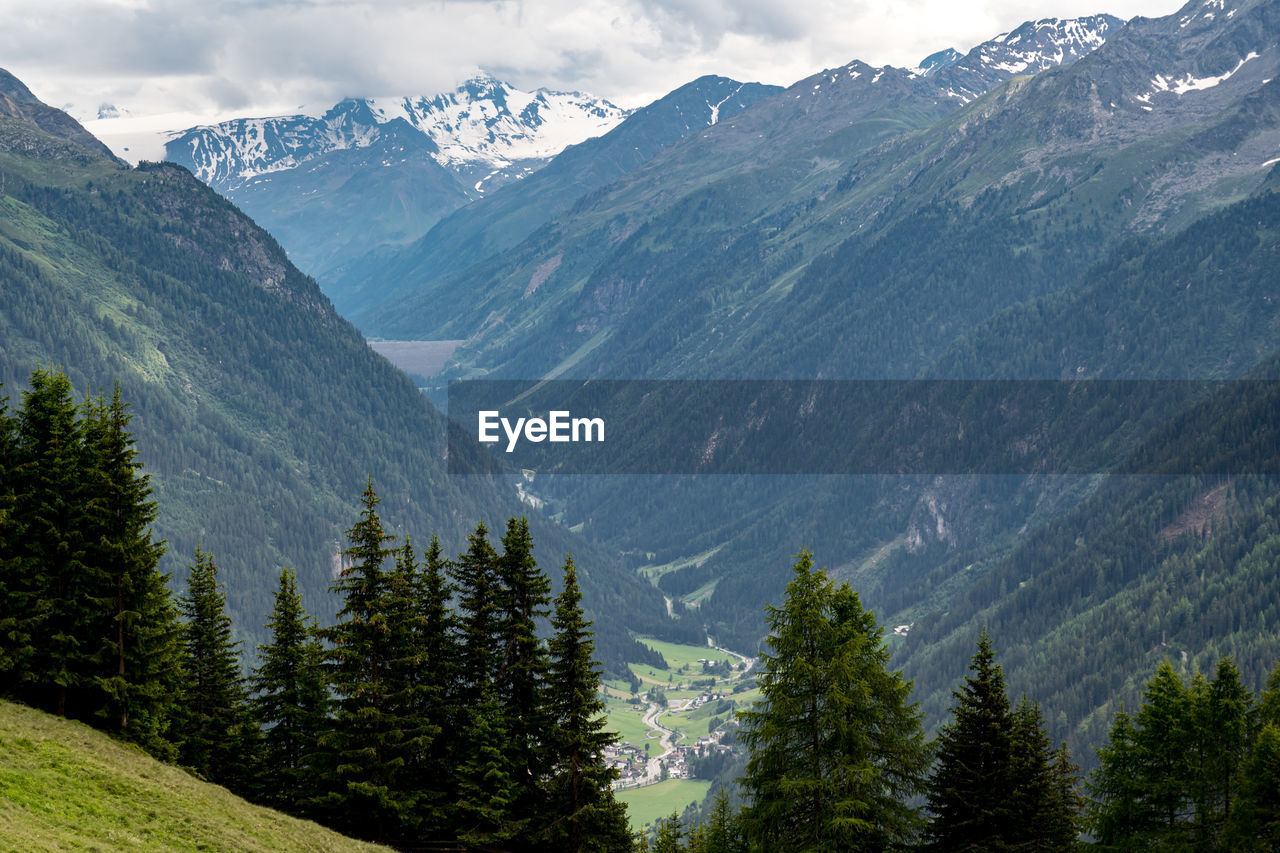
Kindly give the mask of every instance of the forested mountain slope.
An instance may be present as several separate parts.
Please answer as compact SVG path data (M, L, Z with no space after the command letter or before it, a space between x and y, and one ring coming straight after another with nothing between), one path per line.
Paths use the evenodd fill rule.
M36 364L61 366L80 390L93 393L118 381L135 417L132 424L161 508L156 532L169 546L164 565L181 579L196 543L214 554L223 569L231 612L242 637L258 640L279 565L295 566L309 609L327 619L334 609L327 592L367 477L374 478L390 528L424 542L434 532L454 551L480 519L495 525L527 510L505 486L479 478L450 478L444 471L444 421L403 374L370 350L355 329L338 315L313 281L299 272L269 235L180 167L158 164L129 169L97 150L47 133L25 120L0 116L0 376L14 398ZM550 565L570 549L579 555L589 607L665 626L660 596L563 531L534 517L538 553ZM601 655L612 661L630 641L619 621L602 622Z

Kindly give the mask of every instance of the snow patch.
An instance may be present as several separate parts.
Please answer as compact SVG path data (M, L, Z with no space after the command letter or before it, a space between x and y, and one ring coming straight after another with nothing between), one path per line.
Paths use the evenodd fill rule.
M1170 78L1163 75L1157 75L1151 82L1151 90L1143 95L1136 96L1136 100L1148 102L1154 94L1162 92L1172 92L1180 96L1189 92L1204 90L1215 87L1230 78L1242 68L1246 62L1258 58L1259 54L1255 52L1251 52L1231 70L1222 75L1199 78L1195 78L1189 73L1183 78Z

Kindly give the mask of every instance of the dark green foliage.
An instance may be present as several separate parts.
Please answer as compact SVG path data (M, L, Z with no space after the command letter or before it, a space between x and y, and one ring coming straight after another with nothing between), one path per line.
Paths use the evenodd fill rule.
M317 736L325 728L329 699L323 671L324 651L302 605L293 569L283 568L280 574L280 584L267 626L270 633L269 644L258 647L260 662L252 677L254 715L263 729L261 762L262 774L258 782L259 795L265 801L291 812L302 812L304 805L319 793L314 789L319 769L316 765Z
M476 845L499 846L523 837L530 828L526 818L519 814L517 800L519 789L513 777L507 721L496 695L496 688L491 682L482 684L479 701L469 708L467 719L467 752L456 772L458 779L458 800L455 807L454 832L459 840Z
M565 557L563 589L556 597L551 622L553 634L549 644L549 663L546 691L547 818L540 842L554 849L578 853L582 851L623 851L631 848L625 806L616 801L610 784L618 774L604 762L604 749L617 741L617 734L606 730L605 707L600 695L600 673L594 655L593 635L581 604L582 595L572 557Z
M162 756L168 756L167 727L177 684L177 616L157 564L165 546L152 540L151 527L156 511L147 477L140 473L126 407L117 387L109 403L100 397L75 406L65 374L41 369L33 373L16 421L0 406L0 545L0 692L111 729Z
M384 565L393 552L386 545L393 537L385 533L376 509L379 501L370 480L361 498L364 508L358 521L348 532L349 547L342 552L346 562L333 589L344 597L337 624L328 630L330 686L334 694L335 716L332 727L323 735L322 744L331 752L335 775L325 808L357 835L379 841L408 831L412 826L414 795L399 780L420 747L418 727L421 721L408 715L403 660L410 631L405 621L412 608L402 597L407 586Z
M1064 747L1054 750L1047 735L1039 706L1024 698L1014 709L1009 707L1002 670L996 660L987 634L982 634L962 690L955 692L954 719L939 732L937 765L929 786L928 801L933 817L928 832L931 849L942 851L1017 850L1060 851L1073 849L1077 840L1080 805L1075 789L1075 769Z
M730 806L729 795L724 786L717 786L713 794L710 813L707 820L697 831L696 839L691 839L689 853L746 853L747 847L738 812Z
M928 830L932 848L940 851L997 850L1009 848L1018 826L1018 816L1014 811L1016 780L1014 769L1014 728L1002 672L985 632L981 637L962 690L954 692L953 720L939 733L937 766L929 784L928 803L933 816Z
M423 664L418 675L422 717L449 734L432 738L416 768L410 769L412 787L422 793L418 804L423 834L430 837L448 838L453 804L458 800L453 770L459 760L458 739L452 735L462 730L464 715L458 703L458 650L454 634L454 617L448 606L452 590L447 578L448 563L442 556L438 538L433 536L425 556L425 563L417 579L417 623L420 634L418 645Z
M211 555L197 547L189 572L187 589L178 604L185 622L182 629L182 690L175 712L174 734L179 739L177 760L208 779L244 791L253 771L254 749L258 732L250 712L245 681L241 671L237 646L231 639L231 621L225 611L225 594L217 578L218 569Z
M1280 848L1280 727L1268 722L1258 734L1246 765L1235 810L1232 816L1232 840L1239 850L1258 851L1273 851Z
M909 701L910 684L888 669L888 652L874 615L863 609L857 595L844 584L836 587L824 572L814 570L807 551L798 557L783 607L768 607L770 653L763 655L760 685L762 697L756 707L740 715L744 726L741 737L751 750L743 785L750 797L742 821L752 844L769 850L878 849L910 842L917 828L918 816L907 801L922 790L928 760L918 708Z
M31 376L18 419L19 443L15 468L20 484L11 516L14 532L16 572L8 586L17 625L10 629L15 693L20 698L64 716L81 709L94 663L100 602L93 599L98 588L92 567L87 564L88 530L84 469L83 423L78 418L69 380L60 372L38 370Z
M1109 746L1099 751L1100 765L1089 780L1089 811L1093 830L1102 846L1112 850L1177 849L1228 851L1239 849L1270 849L1261 839L1274 837L1274 746L1266 732L1271 724L1265 721L1260 734L1255 727L1254 696L1242 685L1232 660L1222 659L1211 681L1197 673L1186 682L1166 659L1148 683L1139 712L1131 718L1121 713L1111 729Z
M513 779L516 790L515 812L531 821L544 812L539 780L545 765L544 739L552 721L545 714L550 702L544 695L548 672L547 649L537 634L540 622L546 618L550 601L550 583L533 558L533 544L526 518L509 519L502 541L503 551L497 562L499 635L502 651L495 686L505 716L510 722L508 733Z
M485 686L493 682L496 662L502 660L503 653L498 632L501 615L498 610L499 579L497 573L497 556L488 540L488 531L483 523L479 523L469 538L468 549L453 562L454 581L459 596L457 625L460 647L459 694L463 707L472 707L479 702Z
M87 560L95 567L98 603L108 613L97 652L95 685L105 696L95 714L116 731L162 754L179 677L179 628L176 611L167 588L168 576L157 569L166 545L152 541L151 529L158 511L147 476L141 474L134 439L127 429L130 417L117 384L110 401L86 401L86 449L89 459L86 481L90 537Z
M674 811L669 817L657 819L653 842L650 849L653 853L684 853L687 849L682 843L686 834L678 815Z

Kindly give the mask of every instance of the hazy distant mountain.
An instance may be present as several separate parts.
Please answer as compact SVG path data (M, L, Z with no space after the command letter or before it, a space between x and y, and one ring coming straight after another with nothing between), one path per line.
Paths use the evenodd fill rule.
M359 325L363 310L444 278L516 244L554 216L563 213L583 196L621 177L676 141L740 114L742 110L783 90L775 86L740 82L719 76L704 76L633 112L610 132L566 149L548 165L521 181L511 183L478 202L461 207L430 230L422 239L400 251L370 253L350 264L344 272L325 281L326 290L342 312Z
M528 92L481 74L448 93L431 96L344 100L320 116L304 115L236 119L180 132L165 145L165 158L185 166L201 179L238 204L283 242L296 264L320 277L377 247L416 239L445 214L505 183L535 172L565 147L606 132L625 118L628 112L595 96L542 89Z

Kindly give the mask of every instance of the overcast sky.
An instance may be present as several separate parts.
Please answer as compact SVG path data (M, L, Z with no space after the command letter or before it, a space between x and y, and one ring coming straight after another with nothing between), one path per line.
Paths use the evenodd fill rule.
M306 106L324 108L347 96L430 94L449 89L481 68L524 88L546 87L591 92L626 107L639 106L702 74L716 73L740 79L785 84L856 58L875 64L913 65L927 54L946 47L964 50L1029 18L1109 13L1124 17L1169 15L1182 4L1173 0L717 0L343 0L4 0L0 42L0 66L11 70L45 101L91 119L101 103L113 103L138 115L181 112L208 115L270 115Z

